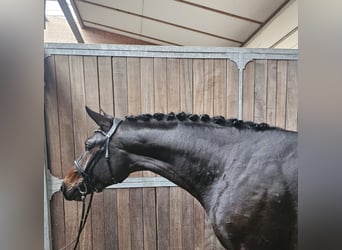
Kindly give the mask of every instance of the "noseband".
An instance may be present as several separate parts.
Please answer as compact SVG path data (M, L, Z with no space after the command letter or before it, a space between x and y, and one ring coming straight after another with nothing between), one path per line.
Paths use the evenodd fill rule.
M122 121L122 120L117 119L113 119L113 123L111 128L110 129L107 133L100 129L99 129L94 132L101 133L104 137L105 135L105 140L102 146L100 151L97 152L93 158L93 159L88 162L87 166L85 166L84 168L80 162L81 158L78 159L74 161L74 164L78 172L83 178L83 180L80 186L83 185L84 189L83 191L79 186L79 190L82 196L86 195L88 187L89 187L91 192L97 191L95 187L93 186L92 182L92 178L90 175L92 168L94 168L95 164L90 164L92 163L97 159L105 152L105 158L107 163L108 169L111 175L111 179L113 183L117 182L113 173L111 165L109 158L109 143L111 138L118 128ZM90 165L91 165L91 167L87 167Z

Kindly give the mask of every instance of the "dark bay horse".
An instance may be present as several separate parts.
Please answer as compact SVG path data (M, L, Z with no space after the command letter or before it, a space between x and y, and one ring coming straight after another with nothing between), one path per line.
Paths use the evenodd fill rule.
M269 126L263 123L259 124L233 119L181 113L130 116L123 120L105 114L101 114L86 108L88 115L101 127L85 143L85 150L65 178L61 188L66 199L71 200L81 200L81 193L101 192L106 186L121 182L133 171L150 170L170 180L193 195L205 208L217 236L225 248L235 250L241 249L250 250L290 250L297 249L297 177L298 173L297 160L297 133Z

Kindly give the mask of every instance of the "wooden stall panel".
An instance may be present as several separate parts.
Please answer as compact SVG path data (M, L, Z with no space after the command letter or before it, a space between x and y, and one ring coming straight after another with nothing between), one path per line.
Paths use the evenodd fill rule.
M230 118L237 118L238 116L238 109L239 89L239 78L238 80L239 74L238 69L236 63L230 60L227 60L227 117Z
M131 249L131 230L134 230L134 228L131 229L130 216L130 208L129 210L130 202L129 189L120 189L122 190L118 190L117 196L117 200L118 214L117 212L118 220L118 241L119 249Z
M166 113L167 111L167 90L166 69L166 58L154 58L153 72L154 76L154 91L155 95L154 99L155 103L155 112Z
M152 250L156 249L157 236L156 221L156 188L142 188L142 219L143 226L142 230L143 234L143 249L147 250L151 249ZM141 102L141 113L154 113L154 103L155 98L154 87L154 58L141 58L140 60ZM155 176L157 175L149 171L143 171L141 175L148 177Z
M206 249L204 247L204 242L205 232L204 227L205 221L206 215L205 217L205 212L202 206L198 201L194 199L193 208L193 214L194 226L193 231L194 229L193 235L194 233L193 240L194 244L193 245L193 249L198 250Z
M156 220L157 238L157 249L166 249L166 250L170 249L170 194L170 188L160 187L161 188L156 188L156 216L157 222Z
M297 129L298 109L298 68L297 61L288 61L287 82L286 106L286 129L296 131Z
M45 93L44 100L46 133L48 162L49 162L49 171L54 175L60 178L62 177L60 149L59 124L57 90L57 84L55 66L55 57L51 56L46 59L45 64ZM64 231L65 227L64 222L64 201L62 193L53 194L50 204L50 208L52 240L52 248L58 249L64 246L66 241Z
M52 56L45 59L45 74L44 97L44 105L46 132L47 147L47 151L49 163L49 169L52 174L57 177L61 178L62 176L60 149L59 125L58 108L57 89L57 85L55 65L55 58L56 57Z
M114 224L110 226L115 228L112 233L117 233L111 241L107 240L106 249L131 249L131 220L130 197L130 193L129 189L122 189L118 190L108 190L108 203L106 209L106 213L112 213L116 217L116 221L107 221ZM127 58L123 57L114 57L112 60L112 75L113 79L114 101L114 115L122 119L128 114L128 98L129 94L128 89L128 75L127 77L128 63ZM111 201L112 206L109 204L110 196L115 199ZM130 92L132 98L135 93ZM132 84L132 79L130 79Z
M255 63L252 61L247 64L244 71L243 72L242 103L242 119L246 121L253 121L254 119L254 100L255 96L254 93L254 87Z
M156 188L156 223L157 249L170 249L170 188ZM154 63L153 68L155 97L154 98L155 102L155 106L154 108L155 112L167 113L167 63L166 58L154 58Z
M258 122L266 122L273 126L276 126L290 130L297 131L298 100L298 76L297 61L275 60L255 60L248 63L244 72L243 85L243 119Z
M182 231L183 227L182 226L182 205L181 207L182 200L182 190L178 187L171 187L169 193L170 191L170 227L169 231L170 243L170 249L182 249L182 236L185 236Z
M154 112L154 101L155 97L154 90L154 86L153 63L153 58L140 58L141 80L141 113L146 113L153 114ZM157 175L150 171L142 171L142 176L150 177L155 176Z
M144 113L154 113L154 82L153 67L154 63L153 58L141 58L140 60L141 66L140 64L141 72L141 112Z
M130 213L131 235L131 249L143 249L143 240L144 236L143 231L143 192L141 188L135 188L129 190L129 201L130 205L129 207ZM141 69L140 58L132 57L127 59L127 78L128 100L128 114L133 114L133 115L141 113ZM143 177L142 172L131 173L130 177Z
M257 122L258 123L262 122L266 122L266 118L267 94L267 60L256 60L255 63L255 70L254 83L255 81L254 90L254 117L253 121Z
M170 221L169 223L170 227L169 231L170 235L170 242L169 240L170 249L182 249L182 234L183 236L182 227L182 214L181 204L182 192L180 188L176 187L174 188L170 188L169 192L170 198L170 209L169 207L170 215L169 214ZM167 58L166 61L166 73L167 95L167 112L181 112L180 97L179 93L180 89L179 87L180 71L180 66L179 59L173 58Z
M204 63L204 59L193 59L193 93L191 93L193 96L193 105L192 110L193 108L195 114L196 113L202 114L204 110L204 89L205 83L204 79L205 75Z
M105 205L104 210L104 225L105 249L112 250L119 250L118 229L118 209L117 194L117 190L104 190L104 201ZM92 237L93 241L94 241L98 240L93 238Z
M215 59L214 62L214 97L213 99L214 115L221 115L225 117L227 116L227 61L222 59Z
M280 61L277 61L277 70L276 101L276 115L275 113L276 126L283 128L285 128L286 114L286 99L287 79L287 61L282 60L278 60Z
M128 97L127 74L127 58L123 57L113 57L112 60L112 66L114 97L114 101L115 105L114 112L115 117L117 117L123 119L128 113Z
M180 88L181 90L180 95L181 99L180 100L181 110L185 112L194 113L203 113L204 104L203 99L203 92L205 81L201 80L201 76L204 76L204 60L198 59L181 59L180 64ZM201 205L198 207L194 207L194 198L184 190L180 190L181 210L181 228L182 232L181 243L181 249L203 249L201 248L197 248L203 246L204 236L204 211Z
M105 190L105 198L106 204L105 211L110 217L106 220L106 224L111 228L112 234L111 236L107 237L111 233L106 231L106 249L123 249L123 247L129 247L130 245L130 224L129 195L129 190L124 189L122 190ZM114 115L119 118L123 119L128 113L128 89L127 66L127 58L123 57L112 57L112 76L113 80L114 102Z
M213 112L213 113L204 112L210 115L221 115L227 118L227 60L221 59L213 59L213 66L214 66L212 75L213 79L213 94L212 105L208 105L213 107L213 110L207 110ZM205 216L204 229L204 249L222 249L222 245L221 245L213 231L211 224L204 211ZM205 100L206 104L210 100Z
M266 99L267 97L266 104L267 102L266 111L266 121L269 125L274 126L276 125L276 107L277 87L277 61L275 60L268 60L267 63L267 94Z
M211 115L213 115L214 111L214 105L213 107L214 101L214 60L212 59L205 59L204 62L204 77L203 79L199 81L203 81L204 85L204 90L203 96L204 100L203 105L203 110L199 109L198 110L196 106L196 110L195 113L200 113L198 114L205 113Z
M62 178L74 159L83 149L84 140L90 135L97 126L86 114L84 108L85 104L96 111L100 108L122 119L129 114L162 112L162 113L183 111L198 114L221 115L231 118L238 117L238 69L234 62L224 59L145 58L131 57L61 56L52 56L47 59L46 66L49 72L45 88L45 101L49 163L52 174ZM192 249L196 250L223 249L215 235L202 206L190 194L178 187L157 187L159 188L107 189L102 193L95 195L91 216L82 235L79 249L162 249ZM298 78L296 61L266 60L253 60L247 64L243 74L243 119L259 122L264 122L293 130L297 130L297 84ZM80 210L76 202L65 202L61 194L57 192L51 202L51 224L54 249L58 249L74 239L77 233ZM156 176L156 174L147 171L131 175L130 177Z
M98 106L93 110L98 111L100 107L108 113L113 113L113 89L112 78L111 59L108 57L98 57L97 60L98 90L91 93L88 99L94 99L94 101L98 100ZM93 205L92 210L92 227L93 247L95 249L105 249L105 236L104 232L105 228L105 213L104 209L106 206L106 202L104 198L104 192L94 195Z
M85 101L84 76L83 60L83 56L73 56L69 58L70 74L71 99L72 101L72 120L73 126L74 148L75 156L80 155L84 150L84 142L87 135L87 126L84 125L87 123L87 115L84 108L86 104Z
M144 240L144 249L147 250L153 250L157 249L157 243L156 245L157 240L156 215L156 189L154 188L144 188L143 191L143 220L144 226L143 224Z
M213 107L212 101L213 99L213 72L209 69L213 69L213 60L209 59L193 59L193 94L192 92L193 98L192 113L202 114L204 113L211 114ZM203 249L204 245L204 228L205 214L202 206L191 197L193 203L190 203L190 199L186 201L190 205L190 209L193 208L193 238L193 247L189 249ZM187 199L185 192L183 194L183 200ZM188 238L184 236L184 244ZM211 100L211 104L208 104L207 99ZM189 234L189 238L191 241L192 237Z
M131 238L131 249L144 249L144 244L143 239L144 241L143 222L143 192L142 188L133 188L129 190L129 206L130 210Z
M192 67L193 69L192 59L184 59L180 60L180 95L181 109L185 111L189 111L189 113L192 109L193 101L193 94L192 96L193 88L193 80Z
M197 222L198 221L194 221L194 199L189 193L184 190L180 189L181 197L180 201L181 215L182 238L182 249L194 249L194 226Z
M98 61L97 57L93 56L85 56L83 60L84 68L84 87L85 101L87 106L93 110L98 111L99 109L99 82L98 65ZM97 127L96 123L88 116L86 116L87 118L87 128L88 136L90 136Z
M202 114L207 114L211 115L216 114L226 116L227 91L227 75L226 60L200 59L193 59L193 113ZM194 223L190 234L184 234L183 245L183 249L223 249L216 237L209 221L202 206L193 197L189 198L187 193L183 190L183 204L184 214L192 213L191 219L187 218ZM183 230L189 232L189 228L184 225ZM193 240L192 244L189 243Z
M172 58L170 58L166 60L166 75L167 97L167 111L170 112L179 112L183 110L181 110L180 95L180 59Z
M100 110L100 105L103 101L99 98L102 91L102 97L105 97L103 86L101 90L99 87L105 85L104 81L109 81L111 84L111 75L110 64L110 60L99 59L96 57L84 57L84 63L85 101L87 106L96 111ZM108 223L108 216L115 224L115 217L113 218L111 213L106 213L107 202L110 204L111 200L107 198L110 192L109 190L105 190L102 194L95 194L93 204L93 206L90 219L88 219L87 226L91 226L91 234L89 237L85 237L84 241L88 241L92 238L92 249L101 248L105 249L107 241L111 240L116 235L111 233L114 232L112 225ZM89 137L98 126L91 118L87 116L87 129L88 135ZM99 237L106 240L101 242L97 241L94 237ZM108 106L106 112L112 112L113 108ZM112 249L116 249L113 246Z
M58 108L59 124L60 130L59 132L60 136L61 148L60 148L62 172L63 177L69 169L72 164L74 157L74 145L72 110L72 104L70 80L69 57L67 56L55 56L56 70L57 90ZM71 242L76 237L77 233L78 219L77 206L77 202L68 202L64 202L65 240L66 240L65 244Z
M84 141L88 134L87 127L87 116L84 110L84 106L86 105L85 100L84 77L84 73L83 56L73 56L69 58L70 84L71 90L73 122L74 148L74 157L79 156L83 152L84 148ZM88 223L83 230L83 234L80 239L80 247L83 249L93 249L92 245L92 241L87 240L92 237L92 223ZM79 203L77 203L79 220L82 212L82 205Z
M128 101L128 114L133 114L133 115L142 113L141 112L141 81L140 62L140 58L127 58L127 79Z

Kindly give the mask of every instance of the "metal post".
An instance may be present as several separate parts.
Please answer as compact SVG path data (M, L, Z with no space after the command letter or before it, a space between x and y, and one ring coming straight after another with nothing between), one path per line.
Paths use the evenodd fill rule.
M47 169L46 171L47 166L47 162L46 158L45 156L44 172L44 250L51 250L52 248L51 235L51 231L50 212L50 201L47 188L48 182ZM46 157L46 142L45 144L45 155Z
M243 72L244 68L240 68L239 66L239 73L238 90L238 119L242 120L243 103Z

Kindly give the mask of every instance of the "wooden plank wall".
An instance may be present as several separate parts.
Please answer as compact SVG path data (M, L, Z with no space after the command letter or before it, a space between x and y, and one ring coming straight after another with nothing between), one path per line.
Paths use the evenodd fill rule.
M298 72L297 61L277 60L253 60L246 65L243 76L243 109L242 116L243 120L248 120L258 122L266 122L272 126L276 126L290 130L297 131L298 107Z
M86 115L84 108L85 104L96 111L100 108L121 118L128 114L180 111L213 115L223 115L227 117L238 117L238 70L234 62L223 59L139 58L53 55L46 59L45 109L48 147L48 160L51 173L58 178L63 178L75 159L82 151L85 140L97 126ZM177 187L157 187L159 188L109 189L95 195L91 214L81 238L80 249L112 249L129 250L144 249L148 250L159 249L192 249L196 250L223 249L215 236L205 213L200 204L185 191ZM247 64L243 77L243 119L260 122L265 121L271 124L293 130L297 129L297 61L256 60ZM81 207L77 202L65 201L59 191L51 199L51 221L53 249L60 249L76 237ZM132 177L156 176L148 171L140 173L135 173Z

